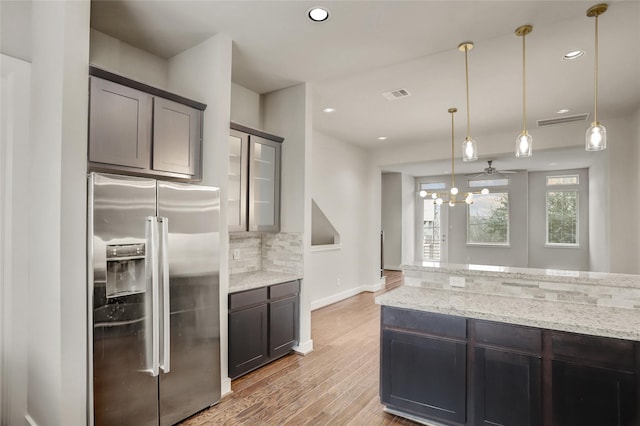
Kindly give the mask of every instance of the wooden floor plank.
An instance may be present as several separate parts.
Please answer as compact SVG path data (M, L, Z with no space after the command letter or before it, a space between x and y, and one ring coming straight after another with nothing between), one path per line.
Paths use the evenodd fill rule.
M184 421L183 426L227 425L412 425L416 424L384 412L378 396L379 389L380 307L374 303L374 294L362 293L348 299L312 312L312 338L314 342L314 351L306 356L291 354L233 381L232 386L233 393L225 398L218 404ZM387 288L402 285L402 272L391 271L387 276Z

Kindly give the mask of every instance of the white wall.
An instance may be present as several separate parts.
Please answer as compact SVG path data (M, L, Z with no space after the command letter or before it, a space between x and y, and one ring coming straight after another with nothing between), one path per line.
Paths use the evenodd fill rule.
M403 178L401 173L383 173L381 177L381 217L382 231L384 231L384 245L383 247L384 269L398 269L402 262L404 229L403 220Z
M311 255L311 273L304 278L311 284L311 307L315 309L364 291L372 291L378 280L371 281L369 270L372 266L362 253L372 250L368 245L368 225L366 218L371 215L368 166L368 154L364 149L341 141L318 131L314 131L313 142L313 156L311 173L313 198L323 210L326 216L340 234L340 247L330 250L314 251ZM399 235L401 219L398 215L397 222ZM379 204L373 211L379 211ZM398 196L398 213L400 208ZM379 268L377 263L373 268Z
M0 99L1 106L0 143L0 424L24 425L27 412L27 379L29 302L28 298L29 236L29 195L30 107L30 96L31 64L1 54L0 59L1 70Z
M312 350L310 306L310 290L307 280L309 273L309 257L311 253L311 196L309 175L311 168L312 130L311 89L307 83L272 92L262 96L261 110L263 129L267 132L284 137L281 155L281 231L303 233L304 261L304 277L300 297L300 342L296 350L302 353L306 353Z
M129 78L161 89L168 90L168 61L96 30L90 29L90 63L98 67Z
M11 57L23 60L27 62L31 62L31 44L32 35L31 14L32 12L31 1L0 1L0 52Z
M87 117L90 2L60 1L56 2L33 2L32 7L32 118L30 183L29 200L30 207L29 224L29 301L28 410L33 423L41 425L80 425L86 422L87 347L86 304L86 187Z
M262 129L261 116L261 110L260 106L261 98L259 94L237 84L233 83L231 85L231 121L253 128L258 129Z
M412 263L415 259L415 244L416 234L415 229L416 213L416 187L415 178L407 174L402 174L401 198L402 218L402 252L401 259L403 264L407 264Z
M203 141L203 185L219 187L221 200L228 200L228 150L231 86L232 41L227 35L219 34L175 56L168 61L168 90L180 93L188 97L205 103L207 107L204 112ZM229 243L227 224L227 202L220 202L220 244L219 248L220 288L220 355L222 386L222 396L232 391L228 377L228 302L227 298L229 281L228 261Z
M640 139L637 132L637 112L626 117L613 120L607 120L605 124L607 128L607 150L610 162L609 169L609 202L608 206L610 213L610 261L611 271L625 273L640 273L640 262L638 262L638 253L640 249L640 243L637 237L639 233L638 218L640 214L638 203L640 183L637 178L640 165L638 161Z
M610 209L608 206L610 205L609 176L609 151L604 151L600 157L589 169L589 222L588 226L589 238L589 263L592 271L601 272L608 272L611 270L610 257Z

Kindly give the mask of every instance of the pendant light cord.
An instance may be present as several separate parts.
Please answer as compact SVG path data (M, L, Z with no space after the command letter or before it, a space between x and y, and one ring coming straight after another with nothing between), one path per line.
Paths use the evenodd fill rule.
M468 50L469 50L467 46L465 46L465 70L466 80L465 78L466 84L466 91L467 113L467 139L471 138L470 137L470 114L469 107L469 82L468 73L469 75L468 68Z
M597 110L598 88L598 33L598 14L595 17L595 71L594 94L594 122L598 122L597 114Z
M454 159L454 113L456 112L451 112L451 132L452 136L451 147L451 154L452 174L452 187L455 187L455 180Z
M526 132L526 53L525 55L526 47L525 42L526 34L523 34L522 38L523 48L523 56L522 60L523 68L523 134L527 133Z

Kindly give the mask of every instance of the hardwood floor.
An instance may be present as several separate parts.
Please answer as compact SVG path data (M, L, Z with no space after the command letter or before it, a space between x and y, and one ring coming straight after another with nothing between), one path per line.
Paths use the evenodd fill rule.
M362 293L348 299L312 312L312 336L315 351L306 356L291 354L231 382L233 393L225 398L217 405L198 414L183 422L185 426L215 425L219 424L234 425L415 425L411 421L385 413L379 401L379 348L380 306L375 304L373 293ZM391 287L401 285L403 275L396 273Z

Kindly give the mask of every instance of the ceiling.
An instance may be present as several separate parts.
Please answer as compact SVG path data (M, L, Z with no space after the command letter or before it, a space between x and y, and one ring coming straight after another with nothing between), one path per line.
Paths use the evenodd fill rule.
M91 24L93 28L160 56L168 58L218 33L227 33L233 40L233 82L259 93L265 93L303 82L311 82L313 90L313 120L315 129L344 141L368 148L447 139L450 131L448 107L458 106L457 135L465 134L464 54L456 48L462 41L474 41L475 47L469 53L471 135L511 131L516 137L522 127L522 39L513 33L522 24L533 24L533 32L527 36L527 103L528 125L535 138L535 120L555 117L559 108L571 109L568 114L591 113L593 109L593 71L594 19L585 17L586 9L596 3L585 1L192 1L93 1L92 5ZM604 122L611 117L624 116L640 108L640 1L614 1L600 20L600 59L599 118ZM305 17L309 8L320 4L331 11L330 20L315 24ZM412 96L392 101L386 100L381 93L400 88L406 89ZM587 51L583 58L573 61L562 61L562 54L578 48ZM337 110L329 115L321 111L331 106ZM385 142L377 141L378 136L388 136Z

